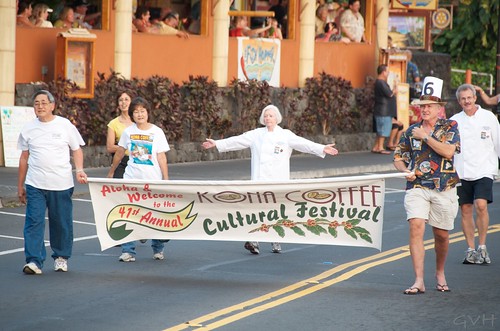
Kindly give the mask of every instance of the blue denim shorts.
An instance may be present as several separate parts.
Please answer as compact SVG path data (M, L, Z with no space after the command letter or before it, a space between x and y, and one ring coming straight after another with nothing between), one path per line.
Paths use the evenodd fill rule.
M392 117L390 116L375 116L376 132L378 137L389 137L392 127Z

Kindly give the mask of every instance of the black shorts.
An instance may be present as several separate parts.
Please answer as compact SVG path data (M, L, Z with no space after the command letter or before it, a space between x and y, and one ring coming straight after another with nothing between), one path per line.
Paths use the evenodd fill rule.
M465 204L473 204L475 199L485 199L489 203L493 203L493 189L492 191L493 184L493 180L485 177L474 181L461 180L461 185L457 187L457 192L459 199L459 205L461 206Z

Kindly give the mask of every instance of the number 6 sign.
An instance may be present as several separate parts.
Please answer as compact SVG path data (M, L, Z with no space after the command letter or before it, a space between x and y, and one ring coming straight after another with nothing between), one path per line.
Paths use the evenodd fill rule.
M430 76L426 76L424 80L422 92L422 95L430 95L434 96L438 98L442 98L441 97L443 82L441 79L434 77Z

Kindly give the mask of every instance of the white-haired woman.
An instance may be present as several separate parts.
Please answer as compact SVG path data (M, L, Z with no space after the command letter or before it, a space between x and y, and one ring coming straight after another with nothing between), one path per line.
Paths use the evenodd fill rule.
M248 131L240 135L218 140L208 139L201 145L206 149L217 147L219 152L223 152L239 150L247 148L251 148L251 180L288 180L290 177L290 158L293 150L316 155L324 158L326 154L337 155L338 151L334 148L334 144L322 145L298 136L289 130L281 128L278 124L282 121L282 116L278 108L273 105L267 105L262 112L259 121L264 127ZM259 246L257 242L246 242L244 247L254 254L259 254ZM277 253L281 253L281 248L279 243L272 243L272 252Z

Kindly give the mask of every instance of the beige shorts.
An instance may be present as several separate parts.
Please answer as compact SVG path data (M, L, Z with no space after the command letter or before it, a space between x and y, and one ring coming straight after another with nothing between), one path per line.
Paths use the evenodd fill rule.
M445 230L452 230L454 227L454 221L458 212L458 198L456 188L441 192L435 190L420 188L414 188L407 191L404 200L404 204L407 215L407 220L415 218L425 219L428 224L434 227Z

